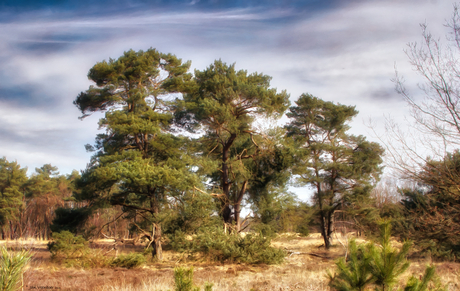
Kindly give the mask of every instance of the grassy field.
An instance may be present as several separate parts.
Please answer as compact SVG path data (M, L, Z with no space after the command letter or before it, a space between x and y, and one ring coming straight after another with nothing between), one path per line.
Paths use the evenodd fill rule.
M261 290L329 290L325 275L327 269L334 270L334 261L345 253L344 247L336 240L337 245L327 253L322 247L322 240L318 234L313 234L306 238L293 235L283 235L273 241L274 246L286 249L289 253L284 263L280 265L270 265L221 264L201 259L189 260L181 254L168 250L164 251L165 260L161 263L149 261L145 266L135 269L113 268L94 268L88 269L68 268L51 261L50 254L47 249L45 241L18 241L0 242L0 246L5 244L11 249L28 248L33 252L33 258L24 275L24 290L102 290L122 290L131 291L174 290L174 282L173 278L174 268L178 266L194 267L194 283L199 286L203 286L206 281L214 284L213 290L220 291ZM428 258L411 259L411 268L401 277L402 281L413 274L422 275L426 265L432 263L437 266L437 272L442 282L447 285L448 290L460 290L460 264L451 262L433 262ZM92 246L105 253L111 243L108 241L99 241ZM120 252L142 251L142 246L126 245ZM104 255L109 256L116 255L113 251Z

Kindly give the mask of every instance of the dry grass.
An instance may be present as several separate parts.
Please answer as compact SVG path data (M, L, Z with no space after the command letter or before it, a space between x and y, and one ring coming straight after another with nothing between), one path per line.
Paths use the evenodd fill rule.
M322 240L319 235L314 234L306 238L290 234L278 237L273 243L274 246L286 249L291 252L284 264L272 266L262 265L224 264L209 262L205 260L187 261L182 255L168 250L164 252L165 261L161 263L155 262L150 262L142 268L135 269L111 268L79 269L65 268L51 261L46 246L47 242L37 241L17 241L5 243L10 248L15 249L26 248L31 249L34 254L32 261L24 274L24 290L50 289L92 291L131 291L174 290L174 266L194 266L194 283L199 286L203 286L207 281L214 284L213 290L220 291L261 290L313 290L317 291L328 290L325 274L327 269L333 269L335 260L344 254L344 247L339 244L327 252L322 247ZM448 290L460 290L460 263L443 262L435 264L442 282L448 286ZM413 260L410 268L402 277L403 281L413 274L417 276L422 275L427 264L431 263L430 259ZM140 251L141 247L126 246L125 253L135 250ZM92 246L102 248L110 242L99 241Z

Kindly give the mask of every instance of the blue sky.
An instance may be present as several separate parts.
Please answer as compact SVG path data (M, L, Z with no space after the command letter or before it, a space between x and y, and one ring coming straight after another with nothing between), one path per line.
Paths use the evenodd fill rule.
M193 69L203 69L219 58L228 63L236 63L236 68L260 72L272 76L272 86L290 93L292 103L305 91L326 100L354 106L361 112L352 124L352 133L365 135L375 140L364 123L371 117L378 131L382 129L385 114L401 121L407 113L407 108L390 80L395 76L394 65L405 76L408 88L415 93L418 80L409 65L404 51L408 42L421 41L420 23L427 22L429 31L443 39L446 29L443 25L453 12L453 3L449 1L422 0L324 1L221 1L217 0L169 1L112 0L100 1L26 1L2 0L0 7L0 155L33 169L47 163L57 166L62 173L84 169L91 155L85 152L84 145L93 142L97 132L97 114L82 121L78 120L79 112L72 102L80 92L86 90L91 83L87 79L88 70L97 62L110 58L118 58L126 50L155 48L162 52L175 54L184 60L191 60Z

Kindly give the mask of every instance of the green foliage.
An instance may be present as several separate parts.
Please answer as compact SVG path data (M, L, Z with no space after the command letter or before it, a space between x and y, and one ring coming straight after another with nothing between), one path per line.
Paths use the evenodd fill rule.
M26 168L20 168L20 165L16 162L8 162L5 157L0 159L0 226L5 224L9 221L16 221L19 217L19 212L22 206L22 202L25 190L25 184L27 181Z
M264 237L267 238L272 239L276 237L276 231L272 224L266 224L260 223L255 225L250 229L256 233L258 233Z
M194 286L193 283L193 268L188 268L178 267L174 269L175 289L175 291L200 291L200 287ZM212 291L212 288L213 284L206 282L204 287L204 291Z
M60 263L64 263L68 267L80 267L84 268L105 267L112 267L135 268L143 265L146 261L144 255L136 253L123 254L113 259L107 257L97 252L93 251L89 248L89 243L80 235L76 236L68 231L64 231L60 232L52 233L52 241L48 244L48 248L52 255L52 259Z
M408 241L404 242L400 250L397 249L391 246L390 237L391 239L391 222L386 221L380 225L380 231L381 237L379 242L380 246L373 244L369 244L369 252L370 260L369 264L370 270L375 280L375 284L382 287L382 291L391 290L392 286L397 282L397 278L408 268L410 264L407 260L407 255L411 247L412 243Z
M113 261L109 264L113 267L121 267L130 269L142 266L146 261L144 255L137 253L131 253L127 254L123 254L113 259Z
M297 161L293 168L293 174L297 175L297 181L299 185L310 185L315 191L314 199L320 224L321 233L324 239L326 248L330 248L333 226L333 217L335 210L346 205L349 197L358 196L368 196L373 184L378 181L381 170L380 165L382 161L383 148L376 143L366 141L365 137L346 134L349 127L347 123L358 113L353 106L348 106L327 102L308 94L302 94L296 102L296 106L291 106L287 115L292 121L286 126L287 134L297 145L298 150L296 154Z
M253 128L253 122L258 117L270 117L281 116L289 103L289 95L285 92L277 93L275 89L270 88L270 77L259 73L248 74L247 70L235 70L235 65L228 65L220 60L216 61L203 71L195 71L195 84L184 98L176 102L176 123L183 128L191 130L204 130L204 134L198 141L197 147L201 157L199 171L207 176L212 188L223 194L221 214L225 223L236 223L237 229L240 225L239 216L241 204L245 195L257 196L275 179L285 165L284 154L281 146L268 137L264 137Z
M259 199L254 200L253 211L255 215L254 222L251 223L251 229L257 232L262 232L264 236L272 236L276 233L297 232L304 236L308 236L310 223L313 215L313 208L306 203L301 201L292 193L284 189L271 188L266 194L259 196Z
M219 218L214 214L217 208L214 199L208 194L188 192L180 197L177 197L176 201L178 202L175 207L165 214L163 225L163 232L172 236L176 231L183 232L187 234L196 234L199 228L214 226L219 223Z
M179 267L174 269L174 276L175 282L176 288L175 286L175 291L198 291L201 289L198 287L193 286L193 268L189 268L189 269Z
M74 102L83 114L82 118L96 111L105 112L105 116L99 120L99 126L107 131L98 135L94 146L87 146L87 150L95 152L91 162L77 183L81 191L76 197L81 200L89 200L94 207L121 206L128 218L138 217L137 224L149 233L154 229L154 252L160 261L162 257L161 241L163 217L162 213L171 201L170 197L179 197L201 182L192 169L193 159L188 152L189 143L186 137L172 134L171 124L173 117L166 95L184 90L190 82L191 74L187 73L191 62L183 62L174 55L160 53L153 48L146 51L128 51L116 60L112 59L95 64L88 74L88 78L96 84L78 95Z
M191 240L187 240L182 233L176 233L179 235L173 238L174 243L172 244L175 249L179 251L184 251L192 254L196 253L200 253L212 260L223 262L237 262L253 264L265 263L266 264L276 264L280 263L284 260L285 254L283 250L275 248L270 245L271 239L260 234L248 233L244 235L234 234L225 234L221 228L218 227L214 228L201 229L195 237Z
M0 291L15 291L23 288L21 280L24 268L30 260L31 256L30 252L26 251L22 251L15 254L9 253L5 247L1 247L0 270Z
M51 253L52 258L58 260L58 261L62 260L75 259L85 257L89 252L89 243L81 235L75 236L71 232L67 231L63 231L61 232L57 232L52 234L52 240L48 244L48 249Z
M309 236L310 232L309 228L307 224L301 224L297 226L296 231L298 233L302 236L305 237Z
M61 208L63 207L55 209L55 216L50 227L52 232L57 232L68 231L72 233L78 233L83 231L83 227L86 221L91 214L91 209L86 207L80 208Z
M435 273L435 267L433 266L428 266L425 271L425 273L422 279L420 280L413 276L409 279L404 289L404 291L423 291L428 290L428 283L432 280L434 279ZM431 289L429 290L433 290L435 289Z
M366 290L369 286L374 286L376 290L391 291L397 282L399 276L406 271L409 266L407 259L407 255L411 246L410 242L404 242L400 250L391 246L391 226L390 221L384 221L380 226L380 237L378 244L372 243L357 245L356 240L350 240L348 249L349 255L346 262L342 257L336 263L338 273L333 275L328 271L329 282L329 286L339 291ZM427 266L424 277L419 280L412 276L408 281L404 290L425 291L434 278L435 270L434 266ZM435 284L435 290L442 290L441 284Z
M340 291L347 291L356 290L361 291L365 289L365 287L375 280L372 275L369 268L370 258L364 245L357 245L356 240L350 240L349 245L349 256L346 262L344 258L339 259L336 264L338 272L338 275L333 275L328 271L328 275L330 282L329 286Z
M460 229L460 193L458 186L460 179L460 152L457 151L451 154L447 154L442 161L429 160L424 167L417 175L416 180L418 186L414 189L402 189L403 200L401 201L402 207L390 214L396 220L395 227L399 236L417 241L417 246L419 251L433 257L454 260L460 257L460 233L456 230Z

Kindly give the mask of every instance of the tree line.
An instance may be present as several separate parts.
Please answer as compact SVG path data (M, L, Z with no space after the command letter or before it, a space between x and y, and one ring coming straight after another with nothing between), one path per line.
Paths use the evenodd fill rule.
M68 176L59 176L55 167L45 165L29 178L17 163L2 159L0 181L1 185L0 216L3 237L33 236L47 238L51 231L67 230L91 237L109 236L113 237L143 235L158 259L162 259L162 241L180 239L185 234L194 234L217 226L232 234L251 229L267 235L274 231L307 231L313 226L321 233L326 249L331 247L333 233L344 225L351 225L354 230L372 235L378 227L379 218L391 218L396 236L418 240L424 249L440 256L457 257L459 251L458 214L460 202L458 192L459 154L455 146L460 134L456 107L459 99L456 69L452 54L443 54L439 45L423 27L425 49L410 43L408 55L413 65L427 81L424 91L434 105L420 104L404 89L402 78L395 79L397 89L408 101L413 110L417 129L439 138L444 150L442 154L410 164L420 157L392 125L388 126L391 136L402 142L403 156L394 143L382 140L382 145L348 133L349 123L358 113L355 107L326 101L307 93L302 94L292 105L288 93L270 87L271 77L260 73L249 73L217 60L203 70L190 71L190 61L185 62L173 55L161 53L152 48L146 51L126 51L120 58L96 63L89 71L88 78L95 83L77 96L73 103L82 113L81 120L95 112L104 112L98 126L104 131L97 135L94 144L85 146L93 155L86 169ZM375 187L381 178L384 149L393 157L401 178L412 181L412 186ZM293 185L313 188L313 205L302 204L288 190L288 186ZM453 46L448 46L449 52L460 47L458 39L458 13L456 7L452 19L447 26L453 30ZM253 213L245 220L240 216L243 205L247 205ZM278 126L275 120L285 114L289 121L283 126ZM267 127L256 126L261 120Z
M303 94L296 102L296 106L289 107L289 95L284 91L280 92L270 87L270 77L260 73L250 73L218 60L202 71L195 70L194 74L189 73L190 62L183 62L175 56L150 49L146 51L127 51L120 58L96 63L87 76L96 84L77 96L74 102L85 117L93 112L106 112L99 124L106 132L97 136L95 145L86 146L94 153L89 167L83 172L78 184L80 190L79 199L86 201L93 207L119 206L126 213L121 216L132 218L136 229L149 237L157 257L161 259L161 242L165 209L177 201L184 201L187 195L203 195L215 198L217 205L215 210L225 227L235 232L241 231L243 226L240 215L243 199L252 204L256 211L274 192L283 192L292 175L296 177L297 183L315 186L315 202L318 207L320 230L328 249L331 244L334 211L344 206L351 197L366 196L378 180L383 150L377 143L369 142L362 136L354 136L347 133L348 123L357 113L354 107L324 101L309 94ZM287 109L291 121L284 127L275 126L261 131L253 125L256 120L281 117Z

